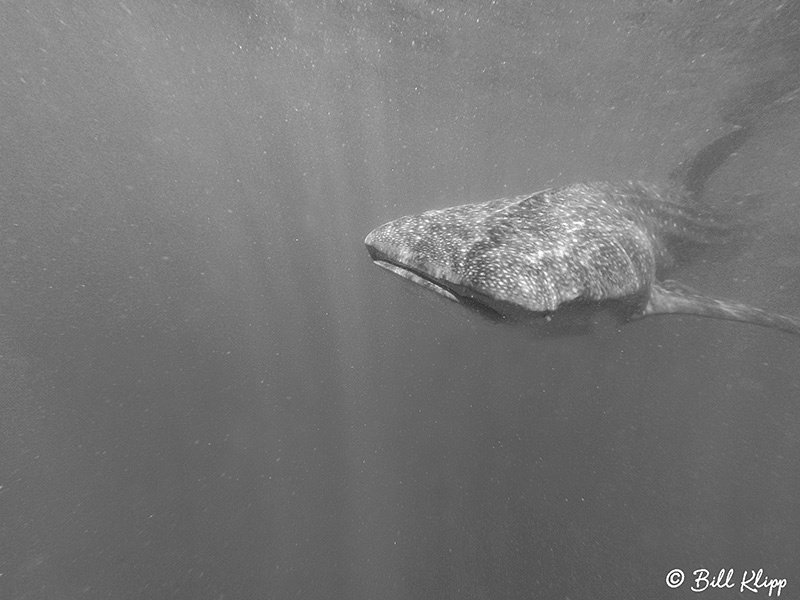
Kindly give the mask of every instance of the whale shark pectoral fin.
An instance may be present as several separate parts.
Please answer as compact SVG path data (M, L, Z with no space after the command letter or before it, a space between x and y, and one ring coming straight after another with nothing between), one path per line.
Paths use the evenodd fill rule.
M662 314L686 314L748 323L776 329L800 335L800 319L771 313L749 305L722 300L701 294L678 282L669 280L660 283L653 283L650 296L641 317Z
M706 305L697 301L702 296L687 286L683 286L672 280L667 280L661 283L655 283L651 286L650 295L641 316L664 314L702 314L699 310Z
M667 279L655 285L661 289L661 290L674 293L692 296L701 297L705 296L701 292L684 283L669 279Z

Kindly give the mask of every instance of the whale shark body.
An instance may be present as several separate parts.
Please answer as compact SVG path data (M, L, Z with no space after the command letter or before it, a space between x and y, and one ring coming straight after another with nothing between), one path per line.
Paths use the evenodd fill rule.
M686 245L712 243L724 238L729 228L724 219L695 204L709 175L750 135L746 129L736 128L678 167L669 184L663 186L635 181L580 183L519 196L435 210L394 220L373 230L364 241L375 264L493 318L515 321L542 318L549 320L563 314L590 314L608 308L624 321L660 314L686 314L752 323L800 335L800 319L770 313L757 308L700 294L674 281L661 279L675 263L676 256Z

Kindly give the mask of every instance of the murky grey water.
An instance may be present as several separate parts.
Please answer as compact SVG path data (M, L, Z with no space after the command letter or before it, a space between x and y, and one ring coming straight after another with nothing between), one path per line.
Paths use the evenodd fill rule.
M800 529L796 507L800 484L800 342L788 335L732 323L667 317L625 326L603 323L592 335L540 338L525 330L490 324L373 267L361 243L371 227L404 214L590 179L659 179L734 120L755 120L756 134L715 176L704 200L746 214L746 239L678 269L681 280L704 291L799 315L800 107L790 92L800 87L800 12L790 3L773 0L726 2L675 1L484 3L126 2L5 2L0 9L0 270L0 598L691 598L692 570L733 569L737 583L752 570L787 581L782 598L800 590ZM679 567L688 578L678 590L667 587L666 574ZM749 595L737 589L705 589L702 597Z

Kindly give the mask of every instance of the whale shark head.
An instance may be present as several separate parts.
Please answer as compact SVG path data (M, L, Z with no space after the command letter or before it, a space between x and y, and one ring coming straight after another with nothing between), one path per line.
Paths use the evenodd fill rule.
M460 304L510 317L536 318L549 315L572 305L626 299L640 302L647 293L654 269L652 246L644 228L631 220L619 218L615 207L604 201L605 196L579 186L558 191L547 190L513 198L503 198L481 203L462 205L399 218L374 229L364 241L375 264ZM587 198L579 213L573 205L572 196Z
M419 215L396 220L375 229L364 240L370 257L376 265L394 274L404 278L451 301L476 311L492 319L501 317L489 298L475 291L457 270L452 258L458 251L452 246L455 242L452 238L448 244L446 236L432 236L428 229L423 234L424 224L419 222ZM434 224L433 232L443 233Z
M537 305L532 309L517 302L508 301L508 293L504 288L514 289L520 279L527 279L530 273L514 260L484 261L481 257L482 252L474 252L475 240L465 241L466 231L436 225L424 224L433 215L428 214L405 217L382 225L370 233L365 240L368 253L374 264L444 298L493 323L522 324L538 328L539 333L548 337L566 335L583 335L593 328L598 315L593 304L577 300L560 305L555 311ZM494 272L496 276L481 286L469 280L463 273L472 271L468 263L482 263L484 273ZM484 252L490 250L485 243L479 243ZM628 308L622 307L622 316L630 312ZM607 313L614 314L613 308Z

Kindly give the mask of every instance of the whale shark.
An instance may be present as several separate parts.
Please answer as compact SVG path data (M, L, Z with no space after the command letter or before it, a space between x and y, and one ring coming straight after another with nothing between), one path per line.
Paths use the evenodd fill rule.
M725 239L732 227L727 217L697 203L710 176L753 132L749 127L736 126L675 169L665 185L635 181L578 183L513 197L455 206L402 217L375 228L364 240L374 264L493 319L515 322L542 319L549 321L564 314L568 320L584 319L599 311L610 311L623 323L650 316L684 314L749 323L800 335L800 318L775 314L749 305L704 295L678 282L665 278L687 246L713 244Z

